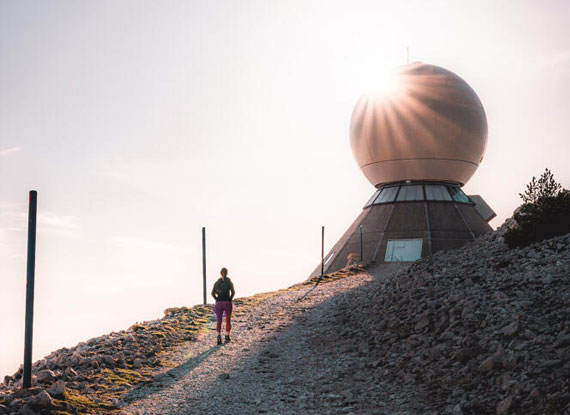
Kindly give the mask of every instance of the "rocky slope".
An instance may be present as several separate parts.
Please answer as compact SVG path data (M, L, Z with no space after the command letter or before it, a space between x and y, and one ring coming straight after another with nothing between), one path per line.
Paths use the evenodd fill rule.
M92 413L113 412L121 396L134 385L149 378L154 368L162 364L165 357L164 352L181 342L194 340L200 328L209 317L210 311L201 305L192 309L167 310L163 319L133 325L127 330L94 338L70 348L63 348L34 363L32 369L32 389L22 390L22 368L12 376L6 376L0 388L0 414L20 413L24 414L65 412L69 410L73 413Z
M406 271L372 283L347 297L336 305L337 330L321 343L333 342L360 349L360 363L366 358L366 371L379 381L388 381L404 385L411 391L423 390L423 404L441 413L464 414L570 414L570 234L518 249L509 250L504 244L501 229L459 250L443 252L416 262Z

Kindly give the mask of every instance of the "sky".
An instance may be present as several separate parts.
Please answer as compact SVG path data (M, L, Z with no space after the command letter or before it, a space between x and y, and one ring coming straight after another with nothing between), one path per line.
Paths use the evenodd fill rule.
M325 250L331 247L356 217L374 190L361 173L351 155L348 133L351 112L358 98L389 70L405 63L407 47L411 60L438 65L457 73L473 87L486 109L489 131L486 155L477 172L464 188L466 194L480 194L498 215L490 224L498 227L520 203L519 195L529 180L549 168L566 189L570 187L569 141L570 49L570 5L565 1L300 1L64 1L0 1L0 354L0 376L15 372L23 358L28 191L38 190L38 220L34 333L34 361L54 350L109 332L128 328L133 322L159 318L165 308L202 302L201 228L206 226L208 293L222 266L227 267L239 297L285 287L305 279L319 263L321 225L326 227Z

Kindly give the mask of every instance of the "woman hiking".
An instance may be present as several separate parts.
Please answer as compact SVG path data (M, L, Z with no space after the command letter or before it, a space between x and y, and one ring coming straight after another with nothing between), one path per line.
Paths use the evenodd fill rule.
M222 345L221 332L223 314L225 313L226 325L225 344L231 341L230 336L231 324L232 302L235 292L233 284L229 277L227 277L228 271L225 267L220 270L221 277L215 282L211 295L216 301L214 309L217 323L217 344Z

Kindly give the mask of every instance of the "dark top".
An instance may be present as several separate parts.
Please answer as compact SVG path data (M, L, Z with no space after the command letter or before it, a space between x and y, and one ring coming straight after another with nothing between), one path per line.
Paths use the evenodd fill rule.
M230 278L226 277L225 280L220 277L216 282L212 291L212 296L218 301L232 301L235 294L234 286Z

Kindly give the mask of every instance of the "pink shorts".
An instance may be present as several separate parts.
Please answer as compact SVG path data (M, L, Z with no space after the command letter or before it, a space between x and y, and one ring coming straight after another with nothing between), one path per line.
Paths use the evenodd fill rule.
M231 329L231 317L233 306L232 301L216 301L214 308L215 313L217 322L217 332L220 333L221 329L223 315L225 312L226 320L226 332L229 333Z

